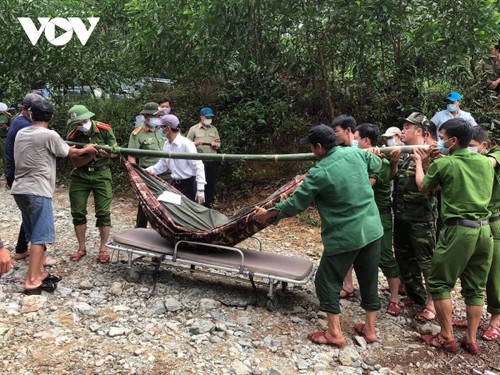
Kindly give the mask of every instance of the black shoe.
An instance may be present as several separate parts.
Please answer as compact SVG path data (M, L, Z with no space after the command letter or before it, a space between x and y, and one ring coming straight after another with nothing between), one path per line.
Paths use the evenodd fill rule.
M41 295L42 291L48 292L49 293L53 293L57 287L57 284L51 283L52 282L43 281L41 285L36 288L32 289L26 289L22 292L26 295Z
M62 280L62 277L57 275L53 275L49 273L47 277L46 278L42 280L42 282L46 282L56 284Z

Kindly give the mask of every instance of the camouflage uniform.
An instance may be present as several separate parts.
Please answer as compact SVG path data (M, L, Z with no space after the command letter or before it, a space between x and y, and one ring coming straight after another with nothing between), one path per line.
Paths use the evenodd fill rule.
M500 78L500 58L493 62L491 58L483 59L479 64L478 74L480 79L485 82L485 87L489 88L490 83ZM500 85L498 85L494 90L500 93Z
M393 201L395 218L394 223L394 238L395 256L399 266L401 278L405 285L408 296L413 299L416 303L425 304L426 298L426 292L422 280L422 273L426 278L429 274L433 253L436 242L437 201L434 193L423 194L419 192L415 179L415 164L408 153L400 159L398 173L395 179Z
M5 168L6 164L6 148L5 150L6 143L6 139L8 131L8 127L10 122L10 117L9 115L2 112L0 112L0 157L2 161L2 168L6 169Z

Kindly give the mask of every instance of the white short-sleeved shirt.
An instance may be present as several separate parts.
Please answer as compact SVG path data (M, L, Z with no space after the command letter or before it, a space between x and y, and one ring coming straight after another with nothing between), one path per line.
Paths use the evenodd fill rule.
M442 124L449 120L453 118L461 118L463 119L472 126L478 126L475 120L470 113L462 110L460 110L457 116L453 116L448 110L444 110L438 112L432 117L430 121L436 125L437 129L437 135L439 140L439 130Z
M12 194L23 194L47 197L52 198L55 189L56 171L56 157L67 157L70 149L57 132L38 126L29 126L22 129L17 133L14 146L14 158L16 162L15 177L11 191Z

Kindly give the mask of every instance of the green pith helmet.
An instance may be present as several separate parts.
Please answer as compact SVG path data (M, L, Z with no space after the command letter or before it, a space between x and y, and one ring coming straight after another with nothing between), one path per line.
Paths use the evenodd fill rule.
M142 115L155 115L158 111L159 113L159 104L155 102L149 102L147 103L146 103L140 113Z
M89 111L85 106L81 105L74 105L68 112L68 116L69 118L67 122L68 125L72 125L83 121L89 119L95 115L95 114Z

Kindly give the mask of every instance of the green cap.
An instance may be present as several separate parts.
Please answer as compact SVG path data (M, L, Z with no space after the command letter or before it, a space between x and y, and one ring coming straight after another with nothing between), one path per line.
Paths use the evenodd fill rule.
M405 121L418 126L424 129L425 130L429 124L427 117L423 114L419 112L413 112L406 118L404 118Z
M158 113L160 109L159 106L159 104L155 102L149 102L144 105L143 110L139 113L142 115L154 115Z
M68 114L69 118L67 122L68 125L72 125L83 121L89 119L95 115L95 114L89 111L86 106L80 105L74 105L68 112Z

